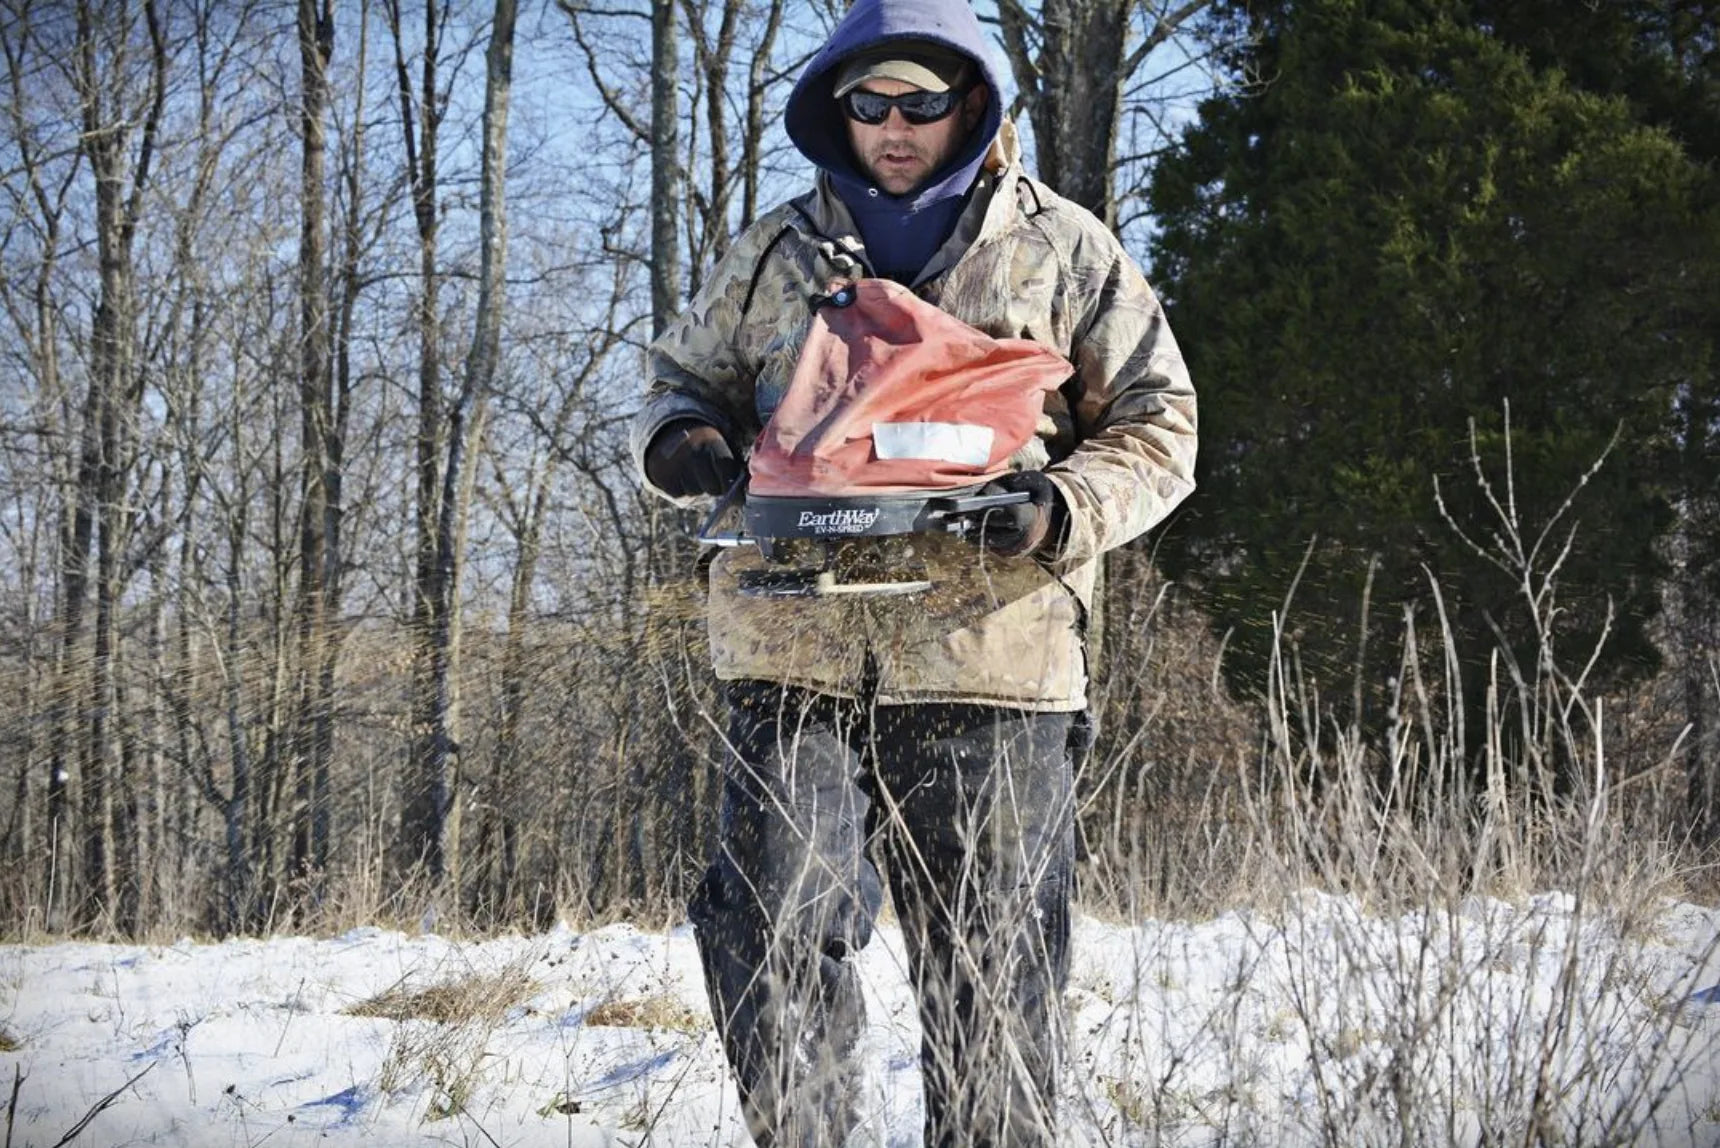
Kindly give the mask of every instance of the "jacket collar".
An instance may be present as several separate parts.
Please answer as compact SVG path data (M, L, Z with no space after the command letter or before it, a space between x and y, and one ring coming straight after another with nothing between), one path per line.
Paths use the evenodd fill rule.
M1025 179L1018 132L1011 120L1005 118L987 153L971 197L950 236L915 278L914 287L944 273L957 263L971 246L1008 228L1021 213L1019 184ZM856 262L853 275L870 274L870 267L864 264L865 248L856 223L825 171L818 171L812 193L802 198L801 205L817 232L807 238L834 244L833 258L840 263L845 259Z

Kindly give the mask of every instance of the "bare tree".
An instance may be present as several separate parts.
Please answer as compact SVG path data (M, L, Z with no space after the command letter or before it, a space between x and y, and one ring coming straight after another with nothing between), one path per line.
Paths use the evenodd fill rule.
M399 864L404 868L420 865L437 882L444 869L443 825L449 803L448 764L452 746L448 722L447 614L452 606L451 572L444 569L438 535L443 521L441 452L447 431L442 393L438 247L438 143L447 100L437 77L447 10L432 0L425 2L421 76L416 95L409 69L399 0L389 0L386 6L394 46L401 124L419 246L418 351L418 429L416 444L415 566L411 629L418 653L414 665L412 739L402 816Z
M1184 34L1211 0L1043 0L1034 12L1021 0L998 0L998 17L1006 53L1033 133L1039 175L1061 193L1091 210L1113 229L1119 224L1115 183L1125 104L1133 87L1155 88L1164 75L1142 79L1137 76L1157 50ZM1189 51L1168 67L1175 72L1189 65L1196 53ZM1141 103L1141 115L1154 116L1150 103Z
M730 126L731 74L737 49L743 45L740 25L749 5L727 0L718 7L705 0L682 0L693 48L694 73L703 81L693 89L703 111L707 173L703 187L691 187L685 225L689 236L694 290L700 277L699 271L720 259L729 246L732 209L738 182L742 208L732 224L740 229L751 223L759 211L758 194L766 138L765 112L771 58L776 49L783 18L783 0L772 0L764 9L751 45L745 93L745 112L739 124ZM731 138L739 128L739 154L735 157ZM654 171L658 146L667 148L661 135L654 143Z
M433 2L426 5L420 84L415 99L408 75L398 0L389 0L389 18L394 37L404 136L420 247L417 557L413 620L416 647L412 751L401 830L401 862L420 866L433 886L458 865L458 825L448 826L460 750L453 727L459 651L458 600L464 516L472 486L467 460L481 436L498 357L506 238L503 191L507 113L511 84L515 11L512 3L499 3L494 13L487 62L480 215L480 280L476 330L457 392L450 398L443 395L440 374L438 139L450 94L437 77L449 12Z
M486 61L486 77L481 161L479 282L473 338L466 359L461 390L450 420L448 461L443 490L442 521L437 537L453 587L457 587L464 546L454 529L454 507L470 505L473 468L466 459L470 443L480 442L500 359L507 259L506 179L507 135L517 14L515 0L496 0ZM455 635L439 634L436 640L455 647ZM471 411L470 431L464 424L465 411ZM451 829L457 835L460 824L456 815Z
M653 330L663 329L739 229L756 216L769 158L780 144L767 129L773 103L785 94L799 62L783 60L787 5L736 0L677 0L677 10L665 13L660 3L597 7L577 0L557 0L570 23L590 84L602 101L610 145L616 153L650 163L653 190L650 204L622 203L623 217L604 232L613 257L645 264L651 277ZM585 426L564 449L610 541L608 552L627 597L610 601L623 627L596 647L597 705L610 775L586 810L601 817L580 840L587 860L583 885L597 901L650 902L675 876L672 859L680 848L697 852L695 814L707 728L691 719L709 687L708 673L689 673L685 655L700 629L691 615L656 610L646 624L643 597L682 587L695 565L685 515L638 496L628 456L607 426ZM646 711L622 701L645 666L666 704ZM794 13L828 26L840 15L824 6ZM635 112L648 97L655 112L675 125L648 123ZM666 33L678 26L672 58ZM630 231L629 216L650 221Z
M59 723L54 736L76 762L81 793L82 885L85 919L102 919L115 908L116 876L113 866L113 798L115 686L114 665L124 533L129 527L125 488L130 473L137 406L142 393L136 358L137 297L133 247L166 96L167 46L162 14L154 0L143 0L145 75L139 84L133 65L138 14L127 0L115 0L98 10L85 0L77 5L75 85L81 103L83 151L95 181L96 237L100 260L99 294L91 332L90 378L83 409L82 455L63 548L61 637L63 666L75 675L82 639L91 550L94 546L96 612L82 691L88 707L86 723ZM77 686L67 679L61 697L69 697Z
M131 498L141 511L132 560L148 573L148 594L142 598L142 643L130 642L129 697L121 699L122 759L137 762L136 781L125 786L128 799L139 806L138 831L131 842L138 881L120 892L129 914L148 921L197 877L194 848L211 764L199 741L195 699L198 597L204 575L200 510L211 486L207 379L221 294L214 286L222 260L209 258L231 232L228 214L214 209L234 149L266 146L244 132L251 121L228 99L257 69L244 30L248 7L216 6L206 1L177 8L176 67L198 81L169 102L146 224L140 241L153 267L140 313L141 366L164 418L146 418L139 428L140 476Z
M506 627L496 689L499 710L491 766L476 803L480 811L472 879L467 889L471 911L481 919L499 920L534 909L525 899L526 831L554 804L541 788L531 787L530 761L548 765L543 754L527 746L526 728L531 716L531 684L544 667L533 656L545 644L535 636L545 628L534 605L545 535L556 507L553 499L573 437L597 400L591 394L617 351L625 347L628 330L620 312L627 297L625 269L611 265L606 308L592 330L550 340L535 374L539 384L513 403L535 436L523 446L485 441L498 511L515 547L510 571ZM615 590L622 601L631 601L634 589L625 575ZM627 538L619 538L614 549L623 556L631 552ZM554 858L540 858L539 872L554 870Z
M569 21L586 66L587 77L623 138L648 155L651 168L650 241L646 251L616 252L648 263L652 276L654 330L660 330L698 286L703 271L722 256L732 235L758 215L760 185L773 144L768 129L774 94L785 93L796 65L781 62L786 6L781 0L760 4L741 0L650 0L648 9L594 8L580 0L556 0ZM641 52L631 29L649 23L649 53ZM747 69L744 90L734 91L734 71L743 58ZM653 112L649 122L634 111L648 97Z
M301 445L299 576L297 615L298 654L293 764L296 794L292 865L295 875L324 874L328 860L327 810L331 732L332 679L324 671L329 663L332 574L339 561L331 528L334 489L332 343L327 282L326 161L327 140L328 70L334 47L333 0L299 0L297 20L301 83L300 97L301 173L299 205L301 219L298 284Z
M0 902L48 907L45 885L97 927L256 929L338 913L400 910L398 875L417 869L477 918L497 922L563 907L663 906L678 899L711 820L709 693L685 519L638 490L624 434L648 331L679 307L792 165L796 187L805 173L771 123L794 74L843 6L760 0L558 2L584 103L602 108L573 158L556 154L558 125L522 101L509 121L513 3L462 8L297 0L292 41L259 29L260 0L83 0L62 7L0 0L6 83L0 111L0 341L0 538L4 684L20 681L21 714L1 720L0 854L23 863L0 879ZM469 51L489 46L481 135ZM371 32L393 37L394 52L369 66Z
M20 350L19 358L37 398L29 416L8 443L37 464L10 468L15 475L41 471L43 461L52 463L48 482L70 481L65 452L59 448L64 422L58 411L72 412L67 380L62 376L60 350L66 320L57 293L65 222L83 154L74 144L47 137L31 109L31 95L42 87L37 77L54 48L40 44L28 10L20 10L0 22L0 42L7 68L6 130L17 168L4 182L12 208L3 248L9 255L5 274L0 274L0 296ZM67 709L64 691L71 686L70 658L81 617L82 592L77 620L68 615L69 598L62 596L52 612L58 633L38 636L33 574L37 564L56 560L52 540L40 535L42 516L26 508L48 495L40 489L14 492L24 518L34 523L21 567L20 627L25 637L25 656L33 665L46 658L47 673L26 675L21 714L29 732L16 757L15 803L6 833L23 857L34 839L34 776L39 770L46 803L47 862L41 880L50 897L49 917L59 918L66 885L57 870L60 843L68 829L68 750L62 733ZM48 717L49 735L43 740L34 733L40 717ZM38 677L48 678L46 689L38 689Z

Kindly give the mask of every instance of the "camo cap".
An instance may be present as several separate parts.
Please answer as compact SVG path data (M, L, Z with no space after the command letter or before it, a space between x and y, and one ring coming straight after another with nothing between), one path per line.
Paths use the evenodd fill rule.
M838 100L867 80L896 80L930 92L944 92L958 87L968 73L971 62L966 55L931 41L894 41L880 48L860 53L840 67L833 88L833 96Z

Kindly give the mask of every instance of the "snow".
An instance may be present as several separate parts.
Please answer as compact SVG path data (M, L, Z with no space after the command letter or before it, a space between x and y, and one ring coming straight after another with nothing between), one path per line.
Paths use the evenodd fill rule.
M1061 1086L1065 1144L1124 1145L1463 1143L1498 1140L1539 1120L1549 1142L1720 1145L1720 911L1671 901L1624 919L1554 893L1516 904L1483 899L1398 915L1372 914L1352 898L1307 891L1277 909L1233 912L1206 921L1078 922L1069 992L1070 1056ZM469 941L362 928L328 940L293 937L150 946L73 943L0 949L0 1089L17 1088L11 1144L52 1146L88 1116L75 1143L101 1145L489 1144L514 1146L747 1145L704 1000L692 935L684 925L665 934L618 926ZM868 997L865 1148L919 1145L918 1033L899 932L886 925L859 959ZM461 1023L355 1015L346 1010L390 991L409 992L515 970L530 984L503 1013Z

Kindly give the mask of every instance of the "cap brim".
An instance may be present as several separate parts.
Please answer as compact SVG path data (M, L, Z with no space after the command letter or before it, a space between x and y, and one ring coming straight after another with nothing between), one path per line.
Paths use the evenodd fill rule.
M838 99L868 80L891 80L905 83L929 92L946 92L953 86L931 68L910 59L887 59L869 62L845 70L839 77L834 89L834 96Z

